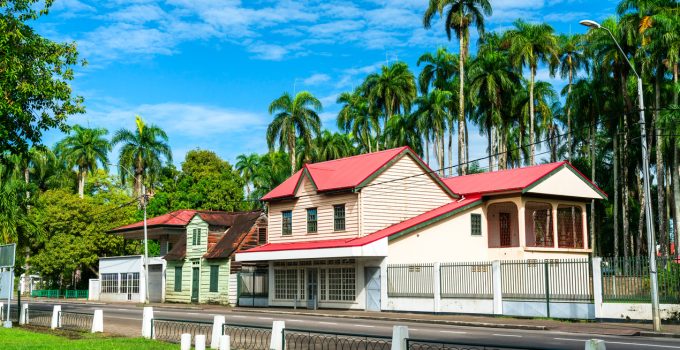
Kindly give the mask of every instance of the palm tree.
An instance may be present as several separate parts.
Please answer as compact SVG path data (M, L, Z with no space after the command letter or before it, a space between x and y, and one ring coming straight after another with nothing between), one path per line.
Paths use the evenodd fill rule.
M494 167L494 157L497 140L494 143L494 135L498 134L496 129L501 125L503 118L502 113L503 101L503 97L519 82L519 78L512 69L505 53L487 48L480 51L479 55L471 63L469 78L470 94L477 105L479 111L477 124L486 132L488 141L489 171L493 171Z
M530 165L535 165L535 116L534 93L535 78L538 64L542 62L547 63L554 64L557 54L557 43L553 28L549 25L544 23L538 24L528 23L520 19L514 22L515 29L508 30L505 34L506 43L509 47L510 58L513 64L519 68L528 67L530 72L529 90L530 148Z
M428 52L420 56L417 62L418 67L424 63L423 69L419 75L418 82L421 94L426 94L430 91L430 86L440 90L444 90L448 87L448 83L457 75L458 71L459 56L448 52L446 48L440 47L435 54Z
M347 134L331 132L325 129L315 140L316 157L315 161L327 161L351 156L355 154L355 149L351 137Z
M458 135L458 151L460 167L459 171L463 176L467 171L467 151L465 109L465 62L468 56L469 36L469 26L474 25L482 38L485 32L484 23L484 17L492 14L492 7L490 1L486 0L430 0L428 7L423 17L423 24L426 29L430 29L434 16L438 13L444 21L445 30L448 38L451 39L451 31L454 30L456 35L459 39L459 94Z
M251 195L255 198L260 198L291 176L289 163L290 164L289 156L283 152L269 152L261 157L258 163L259 164L252 180L254 189Z
M119 129L114 135L111 141L112 145L122 144L120 151L118 164L119 168L119 175L124 185L128 176L128 172L134 174L134 194L137 199L143 194L143 184L151 178L155 178L161 172L163 157L166 162L172 162L172 153L170 147L167 142L168 137L164 130L154 124L146 125L140 116L135 117L136 128L132 131L125 129Z
M582 68L588 69L589 63L587 57L584 52L584 43L583 36L578 34L572 35L563 34L558 37L559 55L559 64L558 68L561 78L567 78L568 82L566 96L567 100L571 94L575 72ZM568 156L571 161L573 154L572 139L571 135L572 131L571 124L571 108L569 105L566 109L567 124Z
M267 142L270 150L274 148L274 144L278 143L281 148L287 148L289 153L291 174L296 171L296 157L295 152L296 140L299 136L305 145L311 145L313 137L320 133L321 120L318 114L322 108L321 102L309 92L301 91L293 99L287 92L272 102L269 107L269 114L275 114L274 119L267 129Z
M339 95L336 102L343 105L337 117L337 125L339 129L346 133L350 134L357 140L361 147L369 153L372 151L372 141L375 139L374 134L379 134L380 125L377 114L370 113L369 102L362 94L360 89L356 89L353 93L344 92Z
M259 155L255 153L248 154L250 155L242 154L237 156L235 166L240 175L243 179L246 184L246 188L247 198L251 199L250 198L250 186L252 183L253 177L257 170L260 157Z
M422 156L422 145L420 137L420 132L418 128L418 122L415 113L407 115L398 114L389 119L385 127L385 142L387 147L395 147L408 146L414 150L418 154Z
M32 221L28 216L28 209L33 199L24 195L30 190L30 185L23 182L15 168L17 159L13 159L9 157L7 162L0 164L0 220L3 224L0 227L0 244L18 243L20 239L25 238L26 232L36 232L36 228Z
M366 77L362 87L369 100L371 108L379 108L382 112L386 123L394 114L409 113L412 104L416 97L416 84L414 75L409 69L407 64L402 62L397 62L387 66L383 66L380 73L373 73Z
M68 162L69 167L77 167L78 189L78 194L80 198L84 198L84 188L86 180L86 175L91 173L98 168L98 163L104 170L108 169L108 153L111 149L111 144L103 137L109 133L106 129L100 128L85 128L79 125L75 125L69 135L59 142L56 147L58 154Z
M443 177L445 168L445 134L447 127L447 122L451 113L448 108L448 102L451 98L452 92L436 89L417 99L418 108L414 114L417 118L417 125L424 135L426 142L426 152L429 152L429 139L433 140L435 147L434 147L436 158L439 164L439 173Z

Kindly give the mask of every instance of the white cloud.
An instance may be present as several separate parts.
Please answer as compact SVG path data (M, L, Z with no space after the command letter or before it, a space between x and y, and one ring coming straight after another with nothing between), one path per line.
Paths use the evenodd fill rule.
M304 79L303 82L306 85L317 85L323 83L324 83L330 80L330 76L326 74L320 73L316 73L309 76L310 77Z
M267 60L280 60L288 54L289 50L283 46L271 44L267 44L263 42L258 42L251 45L247 48L249 52L254 53L256 58Z

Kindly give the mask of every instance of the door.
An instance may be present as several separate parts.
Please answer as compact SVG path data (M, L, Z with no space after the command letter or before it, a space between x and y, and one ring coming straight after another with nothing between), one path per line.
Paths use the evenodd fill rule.
M197 267L193 267L192 270L192 281L191 298L191 302L198 302L199 296L199 268Z
M366 284L365 282L366 298L366 311L381 311L381 290L380 271L380 267L365 267L365 276Z
M308 268L307 271L307 309L317 309L318 305L318 269L314 268Z
M500 244L501 247L509 247L512 245L511 234L511 218L510 213L499 213L499 222Z
M154 265L149 265L149 298L150 302L162 302L162 294L163 284L162 277L163 273L162 266L163 265L158 264Z
M127 273L125 279L126 277L126 281L125 286L127 296L127 300L130 301L132 300L133 284L133 273Z

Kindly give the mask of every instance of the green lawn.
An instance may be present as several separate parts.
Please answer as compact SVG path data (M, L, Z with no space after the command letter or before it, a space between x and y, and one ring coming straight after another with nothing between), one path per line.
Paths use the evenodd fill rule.
M25 349L48 349L87 350L120 349L142 350L150 349L154 350L179 349L179 344L171 344L139 338L111 337L107 335L86 333L43 330L18 328L7 329L0 327L0 349L4 350Z

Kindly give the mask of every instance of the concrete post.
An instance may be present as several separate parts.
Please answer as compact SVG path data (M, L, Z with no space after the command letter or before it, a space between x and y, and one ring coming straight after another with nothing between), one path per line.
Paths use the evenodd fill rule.
M195 350L205 350L206 340L206 336L204 335L197 335L196 334L194 343L195 347Z
M94 312L92 324L91 333L103 332L103 310L99 309L95 309Z
M151 321L154 317L153 312L153 307L144 307L143 310L142 331L142 336L145 338L150 339L152 335L151 322Z
M441 285L440 262L436 262L434 265L433 281L434 285L433 287L434 295L434 312L437 313L441 312Z
M409 337L408 326L394 326L393 329L392 341L391 350L408 350L407 343L407 338Z
M219 345L220 337L222 333L223 326L225 322L225 316L219 315L214 315L213 325L210 346L211 349L218 349Z
M600 257L594 257L592 260L592 266L593 290L594 306L595 318L598 319L603 317L603 293L601 264L602 258Z
M21 310L19 319L19 323L20 325L24 325L29 323L28 314L28 309L29 305L28 303L25 303L21 304Z
M230 350L230 336L228 335L222 335L221 337L220 335L219 350Z
M183 334L181 334L180 343L180 349L183 350L191 350L191 334L185 333Z
M51 329L55 329L59 326L60 322L60 319L61 305L54 305L53 308L53 312L51 322Z
M606 350L605 342L602 340L595 339L591 339L586 341L585 346L585 350Z
M502 284L501 261L492 261L492 277L493 299L493 311L495 315L503 315L502 289Z
M285 328L285 321L273 321L272 332L271 336L269 350L283 350L283 332Z
M6 318L4 314L4 303L2 302L0 302L0 322L5 320Z

